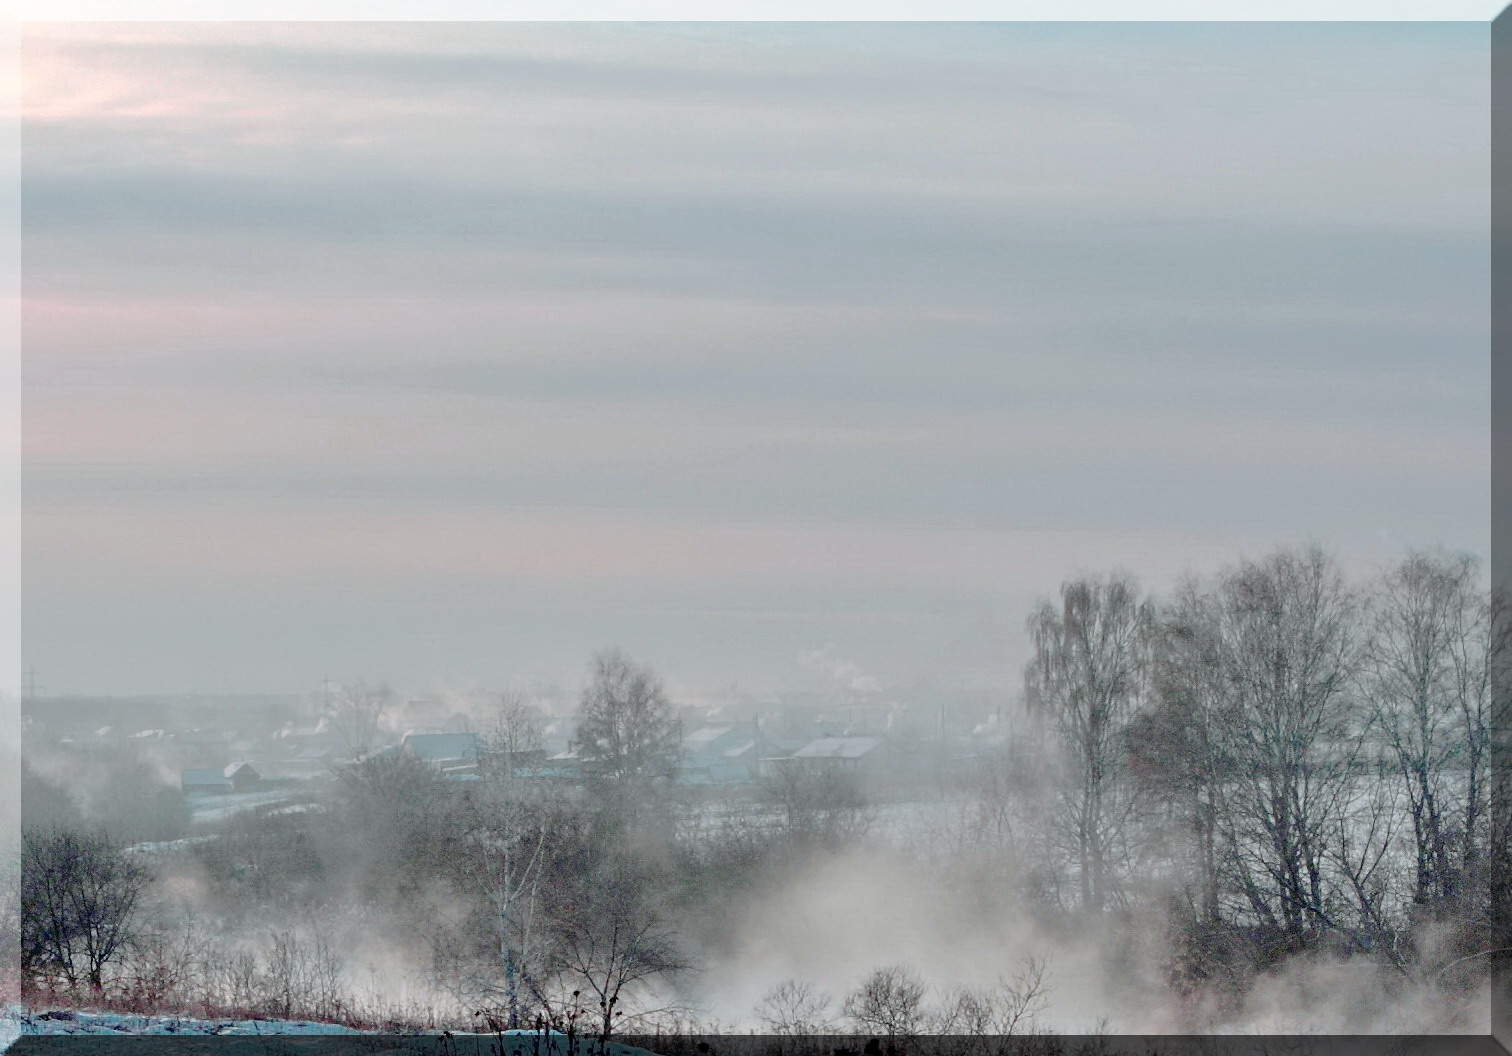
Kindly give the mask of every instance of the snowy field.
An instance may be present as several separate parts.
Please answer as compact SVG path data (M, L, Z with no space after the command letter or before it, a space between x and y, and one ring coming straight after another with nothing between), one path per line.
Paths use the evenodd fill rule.
M190 793L184 797L191 815L191 821L195 824L224 821L238 813L284 802L296 794L296 790L292 788L281 788L265 791L241 793Z
M149 1016L118 1013L65 1010L32 1011L10 1010L4 1019L15 1035L197 1035L201 1036L294 1034L311 1035L357 1034L362 1032L334 1024L305 1021L259 1020L212 1020L175 1016Z
M589 1039L527 1031L479 1034L454 1033L401 1036L365 1032L333 1024L307 1021L252 1019L202 1019L184 1016L150 1016L66 1009L34 1011L12 1006L0 1015L0 1052L13 1045L25 1050L25 1039L36 1036L140 1037L219 1038L238 1039L245 1044L229 1050L221 1042L206 1051L220 1055L271 1052L287 1055L294 1048L315 1050L321 1041L339 1042L342 1037L364 1036L363 1051L373 1056L387 1053L410 1056L540 1056L655 1056L646 1050L612 1042L604 1048ZM277 1049L258 1045L255 1038L279 1039Z

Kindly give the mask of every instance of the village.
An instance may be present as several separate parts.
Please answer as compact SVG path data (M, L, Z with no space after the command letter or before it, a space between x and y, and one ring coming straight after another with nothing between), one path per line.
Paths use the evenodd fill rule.
M342 766L374 758L403 757L428 764L443 782L473 782L489 767L502 767L518 779L570 786L593 778L595 763L582 757L574 740L574 703L540 695L522 709L531 729L530 744L502 743L488 694L383 695L367 744L358 744L333 716L332 696L349 689L328 686L304 696L229 698L31 698L25 702L24 727L29 757L45 770L49 759L123 755L147 763L164 784L179 792L194 821L215 821L237 811L271 807L319 791ZM873 794L893 799L938 783L1003 747L1011 724L1002 705L983 695L967 695L930 709L874 693L807 693L678 706L682 750L671 781L691 797L748 792L786 771L839 773L858 780Z
M1004 1022L1045 1011L1052 962L1086 945L1108 995L1140 966L1191 972L1164 986L1177 995L1207 991L1213 966L1243 982L1233 999L1248 1002L1305 948L1370 982L1347 1018L1393 997L1390 981L1422 957L1448 981L1423 991L1454 1024L1478 1014L1477 943L1494 876L1483 863L1493 607L1471 558L1412 552L1384 576L1354 587L1321 548L1279 549L1259 562L1239 562L1183 596L1155 597L1120 572L1069 580L1028 619L1033 657L1013 695L887 688L841 664L823 688L761 696L728 690L700 699L670 689L660 671L614 648L595 653L577 690L403 694L378 681L331 682L303 695L123 698L30 695L23 716L22 802L29 905L23 963L31 1001L75 1003L84 992L138 1012L174 1005L204 1016L271 1015L379 1029L592 1022L598 1034L718 1022L875 1027L868 994L907 995L907 1010L882 1031L959 1028L964 1008L992 1008ZM1434 660L1433 754L1424 754L1411 723L1420 676L1395 660L1424 612L1439 613L1446 645ZM1448 952L1404 952L1430 904L1456 935ZM88 932L130 938L80 947L70 906L84 877L97 898ZM1319 681L1290 686L1300 658L1333 657ZM1151 920L1177 936L1143 952L1133 938ZM1287 620L1253 620L1256 595L1272 598ZM1422 787L1455 813L1414 813ZM1355 899L1352 922L1316 928ZM808 959L814 943L838 954L832 966ZM1086 1025L1062 1006L1061 1030ZM912 965L935 965L928 986Z

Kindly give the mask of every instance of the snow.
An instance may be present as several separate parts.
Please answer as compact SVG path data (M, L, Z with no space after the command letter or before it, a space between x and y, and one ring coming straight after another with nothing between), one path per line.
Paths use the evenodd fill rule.
M182 1016L153 1016L118 1013L62 1010L31 1011L12 1008L4 1016L4 1025L16 1035L254 1035L281 1034L320 1035L351 1035L363 1032L335 1024L306 1021L205 1019Z
M185 799L191 812L192 822L201 823L225 820L236 814L263 806L267 806L286 802L294 793L293 789L281 789L244 793L187 793Z
M178 853L198 845L220 839L218 834L208 834L167 841L146 842L131 845L125 848L125 853L149 856L163 856Z
M375 1036L378 1032L362 1031L335 1024L300 1020L250 1019L210 1019L169 1015L145 1015L69 1009L30 1010L16 1005L0 1010L0 1052L26 1036L225 1036L246 1037L282 1035L323 1036ZM498 1033L440 1032L409 1036L413 1041L429 1037L450 1045L437 1050L459 1056L532 1056L592 1051L603 1056L654 1056L645 1050L612 1041L603 1051L595 1044L589 1049L583 1037L572 1039L560 1032L523 1029ZM469 1040L465 1050L457 1046L462 1038Z
M0 1052L27 1036L91 1036L266 1037L271 1036L340 1037L365 1035L377 1043L390 1036L327 1023L298 1020L240 1019L204 1019L186 1016L130 1014L66 1009L30 1010L13 1005L0 1013ZM604 1049L584 1037L572 1039L556 1031L511 1030L500 1033L435 1032L404 1036L402 1049L373 1049L411 1056L427 1052L452 1056L566 1056L570 1053L599 1056L655 1056L646 1050L611 1041ZM215 1051L223 1056L263 1056L272 1050L261 1043L246 1041L242 1048L226 1049L217 1041Z

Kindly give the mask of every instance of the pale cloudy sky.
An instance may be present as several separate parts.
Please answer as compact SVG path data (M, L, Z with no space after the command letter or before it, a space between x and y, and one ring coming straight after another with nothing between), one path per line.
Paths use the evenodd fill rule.
M1015 685L1028 606L1071 572L1124 566L1154 584L1280 543L1315 537L1363 573L1415 543L1486 552L1489 544L1489 27L1485 25L888 25L336 24L29 25L25 47L25 655L53 691L304 691L324 677L386 677L408 690L578 678L591 651L615 643L657 666L681 693L814 686L813 650L846 659L884 685Z

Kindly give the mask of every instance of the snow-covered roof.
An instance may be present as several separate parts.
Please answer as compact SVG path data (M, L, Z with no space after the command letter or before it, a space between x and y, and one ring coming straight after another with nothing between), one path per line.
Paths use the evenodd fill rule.
M687 750L695 752L708 749L712 744L729 733L735 728L731 725L705 725L686 734L683 739L683 747Z
M821 737L810 742L793 753L793 758L834 758L857 759L864 757L885 743L882 737Z
M405 735L402 744L402 750L421 760L432 762L476 758L483 747L481 737L472 733L445 733L415 734Z

